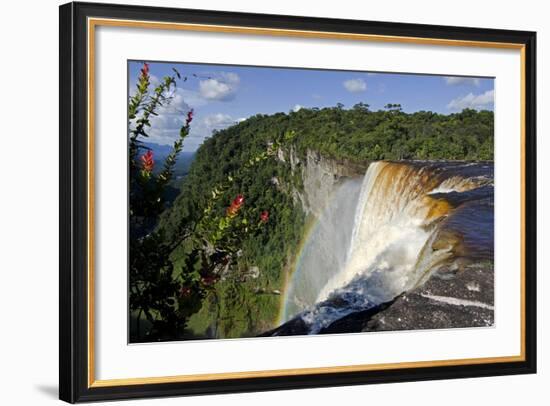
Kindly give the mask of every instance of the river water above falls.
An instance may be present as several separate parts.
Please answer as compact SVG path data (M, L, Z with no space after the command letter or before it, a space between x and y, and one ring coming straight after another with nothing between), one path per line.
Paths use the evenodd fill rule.
M363 178L344 180L335 190L327 206L306 237L290 282L285 293L281 323L299 319L309 335L318 333L336 321L352 313L366 311L387 302L425 282L434 271L444 266L457 266L461 261L492 260L493 250L493 163L438 162L415 162L377 162L370 164Z

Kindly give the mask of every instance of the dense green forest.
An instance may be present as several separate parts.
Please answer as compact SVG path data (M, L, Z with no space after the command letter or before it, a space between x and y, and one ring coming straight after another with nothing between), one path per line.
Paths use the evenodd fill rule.
M157 230L159 235L168 242L183 240L170 255L175 269L193 265L189 256L192 251L182 236L198 222L207 205L212 204L212 192L231 174L242 169L244 163L261 154L276 140L289 133L293 134L291 141L299 155L305 155L306 149L313 149L328 157L356 162L367 162L372 160L425 159L470 160L493 160L493 113L489 111L464 110L460 113L446 115L423 111L412 113L404 113L398 105L388 105L384 110L370 111L368 105L360 103L346 110L342 105L330 108L303 108L296 112L254 116L225 130L215 132L199 149L174 204L162 214ZM212 211L223 213L233 196L243 195L245 204L259 215L264 210L269 211L269 220L259 232L245 235L240 243L237 262L221 278L202 301L202 308L188 319L186 334L190 337L239 337L255 335L272 327L276 320L287 266L291 261L306 222L301 208L286 191L293 187L301 188L301 179L290 171L288 164L280 161L273 155L257 164L252 170L241 171L241 176L233 180L223 192L223 198L215 200Z
M283 128L295 130L298 135L296 142L300 149L312 148L328 156L356 161L388 159L388 160L403 159L493 160L493 131L494 123L493 112L467 109L459 113L446 115L425 111L408 114L402 111L399 105L391 104L384 110L370 111L367 104L360 103L347 110L340 105L332 108L316 109L301 109L297 112L286 114L281 113L270 116L255 116L243 123L237 131L262 132L268 136L274 132Z
M223 213L231 196L243 195L246 204L258 217L263 210L269 211L269 220L260 234L245 235L240 243L241 251L236 265L217 284L205 299L203 309L191 318L189 325L193 336L212 335L222 337L240 337L255 334L270 328L277 317L279 301L278 291L282 288L284 276L282 271L301 235L304 219L301 208L296 206L290 195L278 191L275 179L288 184L292 181L287 166L272 157L250 170L241 171L241 176L235 179L224 193L227 198L218 200L212 211ZM242 131L243 126L239 125L220 132L205 142L197 152L196 157L182 186L181 192L171 208L161 216L159 229L168 242L179 237L182 230L191 227L201 217L203 209L211 200L211 193L229 174L238 171L250 158L265 152L268 142L280 134L272 133L273 138L256 130ZM189 250L184 242L171 255L176 268L187 266Z

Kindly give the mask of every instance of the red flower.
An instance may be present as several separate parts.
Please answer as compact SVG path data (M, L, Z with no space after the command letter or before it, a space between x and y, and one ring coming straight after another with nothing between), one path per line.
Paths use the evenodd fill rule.
M142 169L146 172L150 172L153 170L154 166L154 161L153 152L149 149L147 152L140 157L142 165Z
M264 212L263 210L260 216L260 221L263 223L267 223L267 222L269 219L269 213L266 209Z
M190 109L187 114L186 122L186 126L190 126L189 125L193 119L194 111L193 109Z
M147 77L149 74L149 65L148 63L144 63L141 69L141 73L143 77Z
M232 202L230 206L228 207L226 211L226 215L231 218L235 217L238 213L244 203L244 196L240 194L236 196L236 197Z
M206 286L210 286L217 282L218 279L217 276L213 275L205 275L207 276L202 276L201 279L202 283Z
M244 196L242 194L238 194L234 200L233 200L232 204L240 206L244 203Z
M179 292L180 297L189 297L191 294L191 288L186 286L182 286Z

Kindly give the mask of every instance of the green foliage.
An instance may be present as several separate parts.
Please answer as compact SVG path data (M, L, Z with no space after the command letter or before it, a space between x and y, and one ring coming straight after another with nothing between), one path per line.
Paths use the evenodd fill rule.
M287 131L274 132L268 137L263 134L237 131L225 137L227 130L206 141L197 152L196 157L182 186L181 192L171 208L161 216L158 229L168 241L175 240L187 229L192 228L207 236L210 243L223 248L223 252L231 252L232 259L225 270L216 270L220 278L209 293L201 311L192 317L189 323L194 336L211 335L222 337L236 337L253 335L271 327L276 318L280 299L275 292L282 288L283 268L302 233L303 215L300 208L296 207L291 196L278 190L277 181L290 181L288 165L276 159L275 152L294 140L295 133ZM188 263L188 253L182 245L173 251L171 258L176 267L181 267ZM228 207L232 206L232 198L242 194L244 201L240 214L234 218L227 216ZM253 278L246 276L253 267L260 269L260 274ZM260 219L263 211L269 211L269 220L264 224Z
M257 115L236 126L220 132L224 139L235 133L243 132L259 134L251 137L253 142L261 142L259 138L268 139L278 132L293 131L297 134L294 142L302 154L309 148L317 151L329 157L357 162L385 159L389 160L408 159L493 160L494 124L493 112L466 109L461 112L447 115L425 111L421 111L411 114L403 112L399 104L388 104L385 110L370 111L368 104L358 103L352 109L344 110L341 105L330 108L304 108L288 114L280 113L269 116ZM219 145L213 141L209 148ZM244 135L239 144L245 142Z
M295 133L287 132L241 156L238 165L226 169L221 177L212 178L213 183L200 185L202 203L191 217L181 218L172 223L176 227L157 226L160 214L166 207L166 192L173 175L177 158L183 148L183 143L189 132L193 111L189 111L178 137L164 161L160 171L154 171L156 165L154 152L143 143L151 126L150 117L158 114L158 109L172 100L171 91L181 76L176 70L174 76L166 76L155 89L150 90L149 64L144 64L136 86L136 94L129 99L130 205L130 334L132 342L185 338L185 331L189 318L201 309L205 298L215 294L220 279L240 281L243 277L234 271L240 270L243 244L253 239L259 241L264 238L269 221L272 200L269 193L265 202L258 198L264 191L250 192L251 179L265 167L264 162L274 161L273 156L283 143L292 141ZM175 207L177 215L191 213L178 203ZM282 202L281 206L287 206L289 202Z
M156 88L150 89L149 65L145 63L141 69L134 95L129 99L128 118L129 127L130 217L130 263L129 267L130 321L130 333L133 341L142 340L141 331L143 327L148 339L165 339L173 337L183 328L188 317L199 309L205 292L200 285L194 282L189 274L178 275L169 258L176 241L167 242L160 233L152 232L160 213L164 210L166 189L172 178L174 165L183 145L184 138L188 135L193 112L189 112L185 123L181 128L179 136L165 160L161 172L153 172L156 164L154 153L144 145L143 139L148 137L147 129L151 126L150 117L156 115L159 108L172 100L171 90L176 86L176 77L181 78L180 74L175 70L176 76L165 76Z
M259 234L269 215L265 214L263 219L248 209L242 207L244 200L238 196L227 211L216 213L208 209L230 187L234 180L274 153L268 148L250 157L248 162L213 189L209 200L200 216L195 217L196 222L192 224L182 224L178 234L167 239L162 229L155 230L159 215L166 207L167 188L173 177L176 161L183 148L183 143L189 132L194 110L188 112L175 142L162 163L160 171L154 171L157 164L153 151L142 141L148 137L147 129L151 127L150 117L157 115L160 107L170 103L173 96L172 91L181 75L174 69L175 76L165 76L158 86L150 90L149 66L145 63L141 70L134 96L130 97L128 115L129 124L130 222L130 301L131 341L169 340L180 337L190 316L200 310L204 298L220 278L220 271L230 266L239 250L240 243L244 236ZM177 248L186 253L179 263L171 262L171 253Z

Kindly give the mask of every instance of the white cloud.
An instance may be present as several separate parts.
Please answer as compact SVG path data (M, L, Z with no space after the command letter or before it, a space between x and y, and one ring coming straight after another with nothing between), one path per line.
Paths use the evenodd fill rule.
M218 74L222 77L222 78L231 83L236 83L237 85L240 81L240 77L236 73L232 72L222 72Z
M231 117L230 115L222 113L217 113L210 115L206 116L202 121L205 125L207 127L211 129L220 129L225 128L235 123L236 120Z
M343 82L343 86L345 87L348 92L354 93L363 92L367 90L367 85L365 81L362 79L359 78L355 79L350 79Z
M240 77L236 74L231 72L222 72L216 77L206 79L199 82L199 92L201 97L207 100L214 100L223 101L232 100L234 97L240 81Z
M212 100L231 100L240 82L239 76L231 72L222 72L200 81L198 90L194 90L177 87L172 89L170 102L161 107L157 111L158 115L150 117L151 126L147 130L149 137L146 141L164 145L171 145L178 138L180 129L185 123L187 112L192 108L196 109L208 104ZM235 124L236 120L225 114L218 113L207 116L201 119L195 119L191 125L190 134L184 143L184 150L192 150L202 143L206 137L210 136L213 130L219 130ZM151 89L160 83L159 79L151 74ZM130 88L130 97L135 93L135 82Z
M298 104L296 104L292 109L293 112L298 112L301 108L302 110L303 106Z
M201 96L200 92L194 90L188 89L184 89L180 88L176 91L181 94L185 101L188 105L194 108L200 107L208 104L208 101Z
M150 117L151 127L147 129L149 136L147 141L160 144L172 144L178 137L180 128L184 125L187 113L192 107L187 102L187 98L183 89L176 88L171 94L172 97L169 103L166 103L157 110L158 115Z
M215 113L194 121L191 126L189 136L184 143L184 150L191 151L197 149L204 141L207 138L211 136L214 130L222 130L235 124L242 119L235 119L228 114L220 113Z
M448 76L449 77L444 77L444 79L447 85L453 86L464 85L470 85L479 86L481 82L479 78L462 77Z
M203 98L210 100L227 100L232 98L234 94L234 90L227 84L219 81L215 79L206 79L208 80L201 81L199 85L200 89L200 93Z
M476 95L470 92L468 95L454 99L446 107L451 110L462 110L466 108L478 109L478 110L492 106L494 102L494 90L489 90L481 94Z

